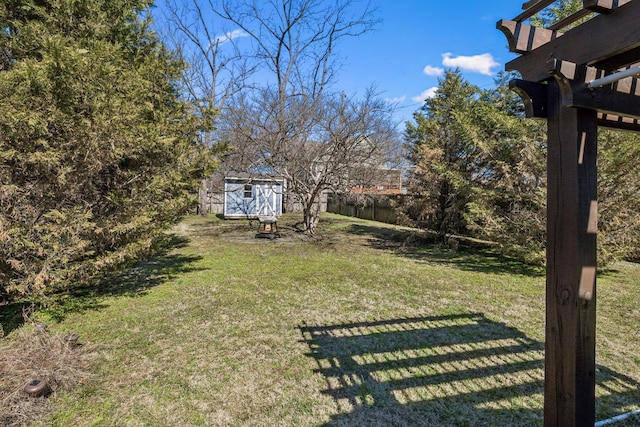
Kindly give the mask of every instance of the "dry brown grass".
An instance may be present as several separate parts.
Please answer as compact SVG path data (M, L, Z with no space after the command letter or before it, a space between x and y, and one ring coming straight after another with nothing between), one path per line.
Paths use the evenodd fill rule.
M13 338L0 341L0 378L0 426L25 426L48 415L59 392L68 391L88 378L88 360L86 347L70 342L65 335L50 334L44 325L34 325L33 328L22 328ZM34 379L45 379L49 390L45 395L33 397L24 392L24 386Z

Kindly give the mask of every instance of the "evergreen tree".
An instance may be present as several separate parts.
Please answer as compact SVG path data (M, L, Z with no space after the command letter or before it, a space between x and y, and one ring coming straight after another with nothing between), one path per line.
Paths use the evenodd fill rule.
M163 236L162 231L177 220L191 207L198 180L212 165L211 152L196 141L198 132L211 126L211 115L195 115L191 106L180 101L175 84L184 65L163 45L150 28L151 20L141 13L152 4L146 0L86 0L8 0L0 8L0 227L0 297L5 298L49 291L118 266L152 250Z
M637 242L640 238L640 227L639 192L640 172L636 166L640 157L640 134L600 128L598 134L598 192L599 206L598 261L601 266L622 259L640 260L640 253ZM583 9L583 2L579 0L560 0L532 18L532 25L548 26ZM588 16L570 25L573 27L580 24L591 17Z
M406 209L410 217L421 222L438 233L439 238L444 242L448 233L464 233L466 229L463 219L465 209L470 200L473 169L478 167L477 163L480 147L476 146L463 130L463 123L475 100L478 89L464 80L458 71L447 71L444 78L439 81L439 87L434 97L427 100L422 110L414 114L414 123L408 122L405 133L410 159L416 166L410 185L410 192L414 198Z
M531 20L534 26L547 27L583 9L583 0L558 0L551 5L534 16ZM572 26L578 25L584 21L584 19L576 21Z
M447 71L434 97L427 100L423 109L414 115L414 123L408 123L405 135L411 159L416 167L410 182L408 203L402 207L406 216L436 231L444 243L448 234L462 234L491 240L503 244L504 251L532 261L541 261L544 245L544 138L536 124L524 120L521 115L521 109L503 88L484 93L463 79L458 71Z
M496 81L498 86L494 89L484 92L481 97L485 102L479 103L475 113L475 120L478 126L485 130L484 135L489 146L489 163L490 176L476 192L473 201L470 205L467 219L472 236L499 243L504 253L532 263L540 263L544 262L546 235L546 146L545 122L524 119L522 103L517 101L503 84L503 76L499 75Z
M627 132L599 129L598 138L598 215L598 261L602 266L621 259L640 261L640 251L637 246L640 239L640 170L637 166L640 155L640 134Z

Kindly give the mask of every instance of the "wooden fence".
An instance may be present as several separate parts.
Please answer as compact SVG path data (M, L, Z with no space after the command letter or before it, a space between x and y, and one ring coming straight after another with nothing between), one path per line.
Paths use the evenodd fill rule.
M393 196L366 196L352 197L346 196L332 195L328 197L327 206L327 212L376 221L392 224L397 224L397 217L395 209Z

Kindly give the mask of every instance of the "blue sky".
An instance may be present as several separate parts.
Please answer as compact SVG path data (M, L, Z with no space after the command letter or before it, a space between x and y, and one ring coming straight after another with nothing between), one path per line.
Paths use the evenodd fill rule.
M375 29L358 37L342 39L340 44L334 52L341 57L342 62L335 88L350 95L364 94L369 87L374 86L381 96L397 106L396 120L403 125L434 91L446 68L459 68L467 81L484 88L493 87L495 74L504 69L504 64L515 56L508 51L506 38L496 27L496 22L501 19L512 19L520 13L523 0L369 0L382 21ZM243 32L235 28L219 27L225 30L217 33L216 42L243 38ZM162 13L164 1L158 0L160 9L156 12ZM357 0L355 4L364 4L368 0ZM173 0L180 4L185 0ZM213 31L217 29L211 20Z
M372 4L377 7L382 21L376 30L343 42L338 53L344 57L343 67L339 75L338 87L348 93L361 93L373 83L385 98L398 104L398 120L410 120L413 112L421 106L425 97L437 87L437 81L444 69L459 67L465 79L483 88L493 87L495 73L504 69L504 64L515 57L508 51L506 38L496 27L496 22L501 19L512 19L520 13L523 0L493 0L487 1L465 0L372 0Z

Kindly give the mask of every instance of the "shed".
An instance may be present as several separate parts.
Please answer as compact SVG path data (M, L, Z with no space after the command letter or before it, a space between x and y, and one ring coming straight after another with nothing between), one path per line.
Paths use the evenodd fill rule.
M224 218L245 218L274 217L282 215L283 199L283 193L285 185L284 179L267 177L263 178L234 176L224 178Z

